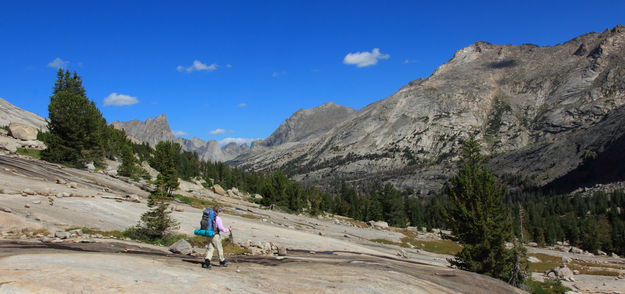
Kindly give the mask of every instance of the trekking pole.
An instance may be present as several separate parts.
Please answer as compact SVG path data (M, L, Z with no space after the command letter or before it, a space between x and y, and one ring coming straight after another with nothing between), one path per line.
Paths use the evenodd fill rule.
M231 229L229 232L229 237L231 244L232 242L233 248L235 244L234 242L233 233ZM237 259L237 255L235 252L234 257L234 262L237 263L238 263Z

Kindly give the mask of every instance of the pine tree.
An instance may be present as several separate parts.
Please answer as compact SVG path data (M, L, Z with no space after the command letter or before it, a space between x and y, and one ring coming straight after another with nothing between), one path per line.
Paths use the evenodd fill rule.
M505 187L497 183L495 177L483 164L484 159L480 153L480 146L473 136L462 146L462 156L458 173L450 181L446 188L450 203L446 212L448 223L453 235L451 238L461 243L463 248L450 263L462 269L488 275L505 281L516 286L520 285L525 277L524 252L521 246L517 245L512 249L507 249L504 243L514 241L513 237L512 223L509 212L502 199L505 194Z
M68 70L64 72L61 68L57 74L57 78L48 108L49 112L48 128L49 132L41 135L48 148L42 152L42 159L53 162L62 163L72 166L83 167L85 163L90 162L101 163L103 158L102 132L106 122L93 102L86 97L81 78L75 72L72 76Z
M134 154L130 145L122 145L121 150L121 154L122 164L118 168L118 174L123 176L130 177L136 177L139 172L139 168L137 159Z

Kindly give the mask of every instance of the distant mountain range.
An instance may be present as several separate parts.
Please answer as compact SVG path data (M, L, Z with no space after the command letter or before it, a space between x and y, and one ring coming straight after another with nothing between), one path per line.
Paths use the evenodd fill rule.
M254 143L250 151L229 162L253 170L284 170L300 181L322 183L329 179L343 178L349 181L389 181L400 187L411 187L421 194L439 190L453 172L462 139L474 133L489 156L488 165L507 182L543 186L563 177L595 158L622 141L625 128L625 27L618 26L600 33L589 33L559 45L543 47L529 44L517 46L478 42L456 52L452 59L438 68L430 77L412 81L391 96L357 111L335 105L326 105L296 113L284 123L267 139ZM598 170L615 175L611 178L625 178L625 172ZM625 159L614 157L624 152L612 152L608 161ZM577 185L591 184L578 181Z
M164 113L154 118L148 118L143 122L136 120L125 122L117 121L111 122L115 128L125 130L126 134L131 137L154 146L159 142L164 141L169 141L181 143L183 150L197 153L202 160L209 161L217 161L224 162L233 159L239 155L248 151L249 147L245 144L240 145L235 143L230 143L222 147L214 140L204 141L198 138L187 139L176 137L170 128L167 118Z

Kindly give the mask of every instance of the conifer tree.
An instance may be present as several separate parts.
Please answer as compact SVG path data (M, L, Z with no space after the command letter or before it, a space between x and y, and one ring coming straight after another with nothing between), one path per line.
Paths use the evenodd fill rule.
M102 130L106 123L95 103L87 98L80 78L75 72L72 76L69 71L59 69L48 109L49 111L48 128L49 132L41 135L48 148L42 152L42 159L53 162L62 163L72 166L83 167L85 163L90 162L101 163L103 156Z
M121 145L121 154L122 164L118 168L118 174L123 176L130 177L136 177L139 171L139 167L137 163L137 159L134 154L130 145Z
M511 218L509 216L509 211L502 199L505 194L505 187L497 183L495 177L483 164L484 159L480 152L479 144L472 135L464 144L462 148L462 156L458 173L452 178L446 188L450 204L446 212L448 223L453 235L451 238L461 243L463 248L450 263L462 269L488 275L505 281L516 286L520 285L525 278L524 251L520 245L516 245L511 249L506 249L505 242L514 242Z

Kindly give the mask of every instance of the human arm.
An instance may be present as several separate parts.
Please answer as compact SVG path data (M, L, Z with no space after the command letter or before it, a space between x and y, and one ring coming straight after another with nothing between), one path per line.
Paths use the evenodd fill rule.
M220 231L218 232L223 232L227 233L230 232L230 229L225 227L223 224L222 220L218 215L215 220L217 228Z

